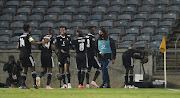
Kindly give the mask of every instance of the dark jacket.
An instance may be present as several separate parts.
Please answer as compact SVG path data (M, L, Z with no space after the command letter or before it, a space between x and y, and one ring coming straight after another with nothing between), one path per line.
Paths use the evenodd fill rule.
M115 61L116 57L116 48L115 43L113 39L109 37L110 45L112 52L113 53L108 53L104 54L104 56L103 58L100 54L100 51L98 50L99 53L98 58L101 59L110 59L110 60L114 59ZM98 39L97 41L97 48L98 46Z
M15 63L13 64L9 64L9 62L7 62L3 67L3 71L7 71L9 75L9 77L12 77L12 74L17 75L15 76L20 77L20 71L22 71L22 70L21 66Z

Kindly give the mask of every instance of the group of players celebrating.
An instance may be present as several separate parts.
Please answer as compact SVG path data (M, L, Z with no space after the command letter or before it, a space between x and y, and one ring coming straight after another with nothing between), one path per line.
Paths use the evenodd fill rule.
M101 53L100 49L98 49L97 42L94 35L96 30L92 27L89 28L89 32L88 35L84 35L83 32L82 32L77 29L76 35L79 37L75 40L71 40L71 38L67 33L67 29L65 26L61 26L60 29L60 34L54 38L54 32L53 30L49 30L49 34L44 35L41 41L39 42L35 42L31 35L30 36L31 29L29 25L25 24L23 27L25 33L20 36L19 41L17 46L20 51L20 57L19 57L21 61L23 69L22 74L22 79L20 88L27 88L25 82L27 74L28 68L29 67L31 68L33 80L34 82L33 87L37 89L40 84L40 79L48 72L47 80L47 84L46 88L49 89L54 89L50 87L50 83L52 75L52 68L54 67L54 63L52 55L52 51L54 51L58 58L58 63L60 76L57 78L61 81L62 80L64 84L61 88L72 88L71 85L71 75L69 70L70 62L70 49L72 49L76 50L76 60L78 72L78 78L79 84L78 88L84 88L83 82L86 76L86 88L90 88L89 83L89 75L92 67L96 68L97 69L94 76L93 80L91 84L97 87L99 87L95 82L98 77L100 73L101 65L97 57L97 54L100 54L103 58L104 56L105 55ZM40 67L44 68L38 77L35 70L35 64L32 56L31 55L31 44L36 45L38 45L40 50L41 50L41 62L42 66ZM68 84L66 84L66 78L67 76ZM113 41L113 49L114 49L115 45ZM108 87L110 87L110 83L108 81ZM101 87L104 87L105 83L103 83ZM101 47L106 49L105 45ZM115 55L116 50L113 50L113 51ZM114 57L113 62L114 63L115 56L112 57ZM110 48L110 44L106 44L109 45L109 50ZM109 62L109 60L111 58L107 58ZM108 40L109 42L109 37Z
M97 40L95 37L95 28L91 27L89 27L87 35L82 34L86 32L83 32L79 31L77 26L77 32L73 35L77 36L77 39L71 40L71 38L68 34L67 32L67 28L65 26L61 26L60 29L60 34L55 37L57 38L54 38L54 30L50 29L48 34L44 34L40 42L35 42L31 35L30 36L31 29L29 25L25 24L23 27L25 33L21 35L19 39L18 48L20 51L19 59L20 58L23 69L22 73L21 78L20 88L27 88L25 82L27 74L28 68L29 67L31 68L33 80L34 82L33 87L37 90L39 85L40 87L40 81L43 76L48 72L46 89L51 89L50 84L52 76L52 68L54 67L54 63L52 55L52 50L57 55L58 59L59 73L60 73L57 78L60 80L60 87L62 88L72 88L71 85L71 75L69 70L70 64L70 49L72 49L76 51L76 60L78 72L78 81L79 85L78 88L85 88L83 84L83 83L86 77L86 88L90 88L89 78L92 67L94 67L96 70L94 77L91 83L93 85L99 88L111 88L108 70L108 65L111 60L113 65L115 63L116 55L116 49L115 44L113 39L108 36L108 32L103 28L102 27L99 31L99 36ZM133 69L134 65L133 62L133 58L137 59L141 59L143 61L145 56L140 52L135 49L134 47L130 47L129 50L124 52L122 56L123 64L124 65L126 70L125 77L125 88L129 88L128 84L128 75L129 73L130 83L130 87L134 87L133 82ZM40 67L44 68L38 77L35 70L35 64L32 56L31 55L31 44L36 45L38 45L38 47L41 51L41 62L42 66ZM102 76L103 82L101 86L98 86L95 82L99 75L101 70L102 70ZM66 83L66 78L67 76L68 84L66 84ZM63 81L63 86L61 87L61 81Z

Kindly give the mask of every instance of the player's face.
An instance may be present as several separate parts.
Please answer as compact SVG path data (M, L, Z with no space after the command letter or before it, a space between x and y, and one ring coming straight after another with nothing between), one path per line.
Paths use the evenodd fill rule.
M100 29L99 31L99 35L102 35L103 33Z
M65 28L60 28L60 33L61 35L65 35L66 33L66 32Z

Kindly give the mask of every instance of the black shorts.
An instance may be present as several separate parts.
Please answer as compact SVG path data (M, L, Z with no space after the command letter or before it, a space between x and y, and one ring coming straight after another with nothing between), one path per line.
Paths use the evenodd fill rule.
M88 67L87 56L84 54L77 54L76 57L77 68L79 69L83 68L87 68Z
M98 60L96 56L88 56L88 69L91 69L93 67L98 69L102 66L101 65Z
M22 67L28 67L35 66L35 62L32 56L28 56L30 57L24 57L20 58L22 65Z
M64 64L70 64L70 54L59 54L58 57L58 63L59 67L64 67Z
M123 60L123 64L125 68L133 68L134 67L134 63L133 58L129 58L123 57L122 60Z
M41 56L41 62L42 66L40 67L47 68L53 68L54 66L54 64L53 57L49 56Z

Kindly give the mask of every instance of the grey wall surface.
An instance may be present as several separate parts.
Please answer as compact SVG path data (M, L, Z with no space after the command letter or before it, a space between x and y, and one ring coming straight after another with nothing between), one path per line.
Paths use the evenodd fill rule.
M117 55L115 64L112 65L112 63L109 64L109 71L111 87L116 88L118 88L123 87L124 83L124 70L125 70L123 65L122 64L122 52L125 50L117 50ZM70 64L71 79L72 87L76 88L78 87L77 72L75 58L75 52L72 51L71 54L71 66ZM0 61L7 62L8 60L8 56L10 55L14 55L16 59L16 61L19 57L19 51L17 50L7 50L5 51L1 50L0 53ZM57 58L55 54L53 54L53 55L55 66L53 69L53 75L51 83L51 86L54 88L58 88L59 86L59 82L56 78L56 74L59 72L58 69L57 62ZM42 70L41 67L40 55L40 51L36 50L34 50L33 52L32 50L32 55L35 61L36 71L38 75L39 75ZM148 56L149 62L146 64L144 64L145 70L148 75L152 76L152 65L153 67L152 60L152 56L150 55ZM7 72L5 72L3 71L3 67L4 63L0 62L0 83L5 83L6 77L8 76ZM31 70L29 69L27 78L26 83L28 87L32 87L33 86L33 82L31 74ZM135 74L139 74L140 72L140 62L139 60L135 60L135 64L134 71ZM46 86L46 82L47 76L46 74L41 80L41 86L39 87L44 87ZM96 69L92 68L92 70L90 74L90 82L91 82L95 73ZM98 85L101 85L102 83L102 74L100 74L100 75L97 80L96 79ZM91 87L93 88L92 85ZM85 83L86 85L86 82Z

